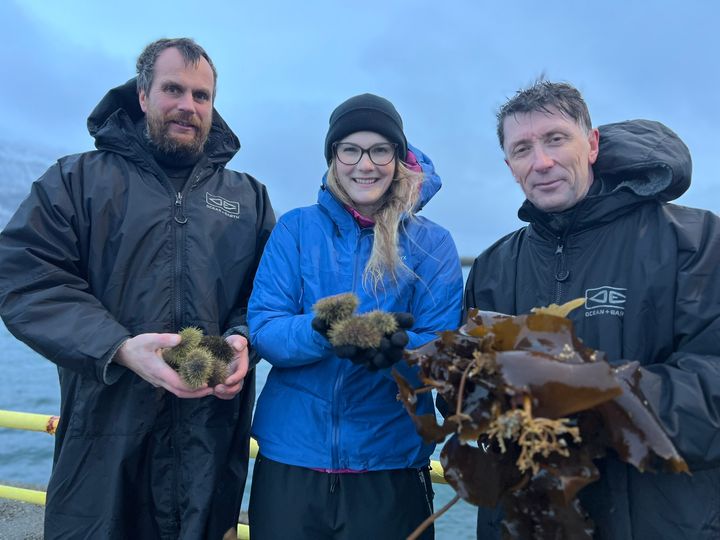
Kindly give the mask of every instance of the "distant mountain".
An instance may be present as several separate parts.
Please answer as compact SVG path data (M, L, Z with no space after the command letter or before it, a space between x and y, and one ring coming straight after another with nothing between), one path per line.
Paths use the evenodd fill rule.
M0 141L0 229L4 227L19 205L29 193L32 182L45 172L48 168L61 154L46 148L35 148L15 142Z

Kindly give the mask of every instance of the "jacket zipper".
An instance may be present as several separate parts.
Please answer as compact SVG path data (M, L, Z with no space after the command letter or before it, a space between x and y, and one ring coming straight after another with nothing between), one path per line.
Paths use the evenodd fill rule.
M178 192L174 191L167 177L162 170L158 170L159 176L171 195L174 193L174 202L173 219L176 224L174 239L174 270L173 281L174 307L172 325L175 330L185 323L182 317L182 279L183 267L182 246L184 245L185 225L189 220L184 213L184 195L182 191ZM179 495L179 478L181 474L178 426L182 425L180 405L174 395L171 399L171 427L170 438L171 450L174 459L173 476L174 495L172 504L173 519L177 527L180 522ZM189 190L186 186L185 191L189 191L197 185L201 175L193 170L194 180ZM185 186L190 184L189 179Z
M182 312L183 252L185 225L188 220L184 213L184 196L182 192L176 192L175 197L174 215L175 227L174 287L173 292L175 297L173 319L174 328L178 330L184 323ZM178 501L180 489L180 481L179 477L182 473L181 458L179 448L179 442L178 426L182 423L180 407L174 395L171 399L172 427L171 436L173 447L174 467L174 480L175 494L173 498L174 509L173 514L179 525L180 519Z
M332 411L332 469L346 468L346 466L341 467L339 456L339 439L340 403L341 391L343 386L345 370L342 363L340 363L336 380L333 388ZM357 291L358 270L359 260L357 257L353 266L352 293ZM355 254L360 252L362 232L357 224L355 225L358 231L356 238L356 243Z
M180 524L181 520L179 503L180 483L180 476L182 472L180 451L179 444L178 426L181 425L178 398L171 395L171 409L173 418L170 436L174 461L173 474L174 495L172 499L173 509L173 518L174 524L177 528L178 534L180 534Z
M339 464L339 410L340 406L339 402L340 392L344 379L344 371L341 364L338 370L338 375L335 381L333 390L332 413L332 469L336 470L341 468Z
M184 322L182 315L182 292L183 256L183 252L185 229L184 225L189 221L184 214L183 193L177 192L175 200L175 205L174 220L177 225L175 228L175 254L174 277L175 284L174 291L175 298L174 307L174 326L179 329Z
M183 268L184 259L183 255L186 230L183 226L187 224L188 219L184 212L184 207L185 193L188 193L199 184L200 174L193 171L186 184L185 188L180 192L176 192L175 196L174 211L174 220L178 225L175 229L175 266L174 270L175 282L174 323L177 328L185 324L182 316Z
M563 284L569 277L570 272L566 264L567 263L564 251L565 245L564 240L559 238L555 252L556 258L555 277L555 288L554 303L560 304L562 298Z
M185 195L183 191L188 193L197 185L201 175L193 171L183 190L175 193L174 214L174 220L177 225L175 229L175 264L174 275L175 283L174 292L175 296L174 309L174 326L179 329L185 323L182 313L183 283L183 247L185 243L186 228L183 226L187 224L188 219L184 212L184 203ZM180 402L173 396L171 409L173 418L172 429L173 452L175 463L175 484L174 511L176 522L180 524L180 512L178 504L179 485L182 472L178 426L184 424L181 414ZM190 178L195 176L191 184Z
M174 220L179 224L184 224L187 222L187 218L184 214L183 199L183 194L177 191L175 199L175 205Z

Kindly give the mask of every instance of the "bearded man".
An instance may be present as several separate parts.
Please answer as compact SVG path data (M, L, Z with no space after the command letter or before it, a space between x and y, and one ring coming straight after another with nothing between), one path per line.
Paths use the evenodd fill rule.
M88 127L98 150L61 158L38 180L0 236L0 314L10 332L58 366L61 391L61 412L45 514L45 538L189 539L218 538L236 526L247 473L250 419L254 397L253 354L247 346L246 307L259 257L275 220L265 187L249 175L224 168L239 148L239 141L213 107L217 75L209 55L191 39L161 39L148 45L137 60L137 77L108 92L88 118ZM195 325L209 335L223 335L234 351L228 377L215 387L190 388L162 358L162 350L179 344L178 330Z

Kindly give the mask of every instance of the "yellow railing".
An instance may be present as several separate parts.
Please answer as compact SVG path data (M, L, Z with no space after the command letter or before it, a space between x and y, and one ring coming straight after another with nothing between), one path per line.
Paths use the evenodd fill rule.
M59 421L59 416L52 416L40 414L0 410L0 428L7 428L43 432L54 435ZM15 500L38 505L44 505L46 501L46 492L4 485L0 485L0 498ZM431 478L434 483L446 483L442 467L438 461L432 460L431 465ZM249 540L249 527L244 524L238 524L238 540ZM255 440L251 438L250 445L250 458L256 458L258 451L258 446Z
M0 427L23 430L45 432L54 436L60 416L51 416L33 413L28 413L0 410Z

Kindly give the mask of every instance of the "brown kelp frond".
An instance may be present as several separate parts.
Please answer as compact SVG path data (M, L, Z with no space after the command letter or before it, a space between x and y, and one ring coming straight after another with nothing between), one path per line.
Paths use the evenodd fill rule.
M508 539L535 538L540 530L543 537L591 540L594 528L577 497L579 491L600 478L595 462L613 449L618 458L642 471L663 469L669 472L687 472L687 466L647 404L639 383L643 374L636 362L617 367L609 365L603 352L590 349L575 334L572 322L564 316L584 302L581 298L563 305L540 309L528 315L513 316L470 309L466 323L459 330L441 332L438 338L404 354L407 364L417 367L422 388L417 389L396 370L392 371L400 390L399 395L419 434L428 442L441 442L449 436L440 455L446 479L461 498L473 504L491 508L501 505L504 511L503 527ZM431 414L417 414L418 394L425 392L432 387L449 409L443 425Z

